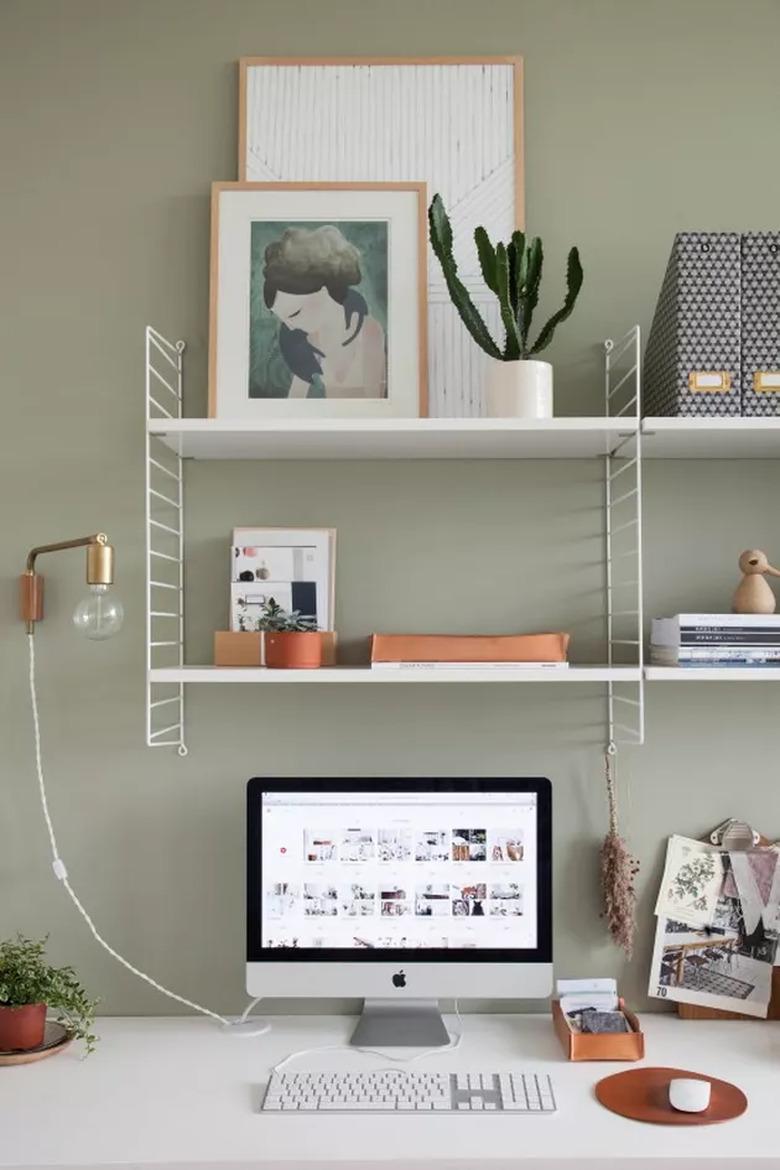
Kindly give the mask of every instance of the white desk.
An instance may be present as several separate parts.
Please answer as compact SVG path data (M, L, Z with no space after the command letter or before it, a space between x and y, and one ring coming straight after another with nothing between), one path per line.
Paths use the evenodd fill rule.
M526 1166L552 1170L630 1166L634 1170L682 1164L688 1170L780 1168L780 1023L684 1022L672 1016L644 1016L649 1064L685 1068L736 1081L748 1095L751 1107L743 1118L719 1125L691 1128L657 1127L624 1120L604 1110L593 1098L593 1085L602 1077L629 1065L569 1063L563 1059L548 1016L466 1016L464 1038L459 1050L419 1060L414 1067L530 1067L552 1073L560 1112L549 1116L447 1115L393 1117L352 1115L292 1117L257 1113L269 1066L293 1050L347 1041L354 1021L347 1017L278 1017L270 1034L252 1039L229 1036L204 1019L102 1019L98 1052L84 1062L73 1050L36 1064L0 1070L0 1167L16 1167L164 1167L168 1170L236 1170L240 1167L356 1167L451 1168L478 1170ZM384 1062L372 1056L332 1051L300 1058L291 1068L375 1068Z

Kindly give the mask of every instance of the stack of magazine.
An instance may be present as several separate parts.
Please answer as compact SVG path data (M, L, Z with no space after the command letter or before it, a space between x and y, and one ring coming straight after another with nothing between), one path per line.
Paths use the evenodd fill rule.
M652 623L650 657L652 664L661 666L700 667L725 666L733 667L780 666L780 615L686 613L669 618L655 619Z

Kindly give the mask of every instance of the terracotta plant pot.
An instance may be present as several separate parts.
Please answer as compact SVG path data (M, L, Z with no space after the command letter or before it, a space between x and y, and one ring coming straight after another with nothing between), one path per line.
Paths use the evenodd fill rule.
M29 1050L40 1046L44 1039L47 1006L44 1002L19 1006L0 1005L0 1051Z
M323 652L321 632L265 632L265 663L268 668L311 669L321 667Z

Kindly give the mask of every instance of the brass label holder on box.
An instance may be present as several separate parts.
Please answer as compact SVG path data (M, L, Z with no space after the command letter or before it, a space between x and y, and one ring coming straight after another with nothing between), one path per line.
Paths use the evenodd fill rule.
M758 370L754 372L753 383L753 388L756 393L780 393L780 371L774 370L770 371L764 370Z
M725 393L730 391L732 386L731 375L728 371L690 371L688 379L688 387L691 392L698 393Z

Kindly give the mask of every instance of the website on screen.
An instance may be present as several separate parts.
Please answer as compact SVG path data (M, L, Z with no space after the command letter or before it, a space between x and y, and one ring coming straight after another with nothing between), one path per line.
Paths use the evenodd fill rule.
M537 796L525 793L274 793L263 793L262 832L262 947L369 949L377 948L525 949L537 946L536 900Z

